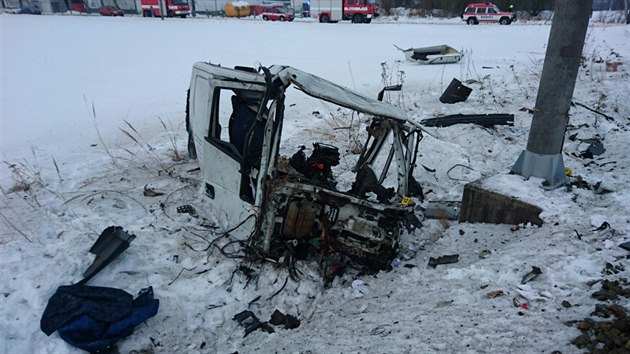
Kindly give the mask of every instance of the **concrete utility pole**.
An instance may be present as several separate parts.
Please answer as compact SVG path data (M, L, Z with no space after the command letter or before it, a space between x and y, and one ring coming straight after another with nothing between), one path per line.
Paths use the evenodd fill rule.
M546 179L542 186L546 189L554 189L565 184L567 179L564 170L562 151L566 126L569 119L568 115L587 30L592 8L593 0L556 0L552 24L540 83L526 151L523 151L512 168L511 172L526 177L534 176Z

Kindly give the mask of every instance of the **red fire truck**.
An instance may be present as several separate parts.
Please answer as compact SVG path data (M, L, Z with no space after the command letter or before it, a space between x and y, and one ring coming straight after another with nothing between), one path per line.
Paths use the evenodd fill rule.
M378 16L379 8L376 0L310 0L310 16L323 23L332 22L336 22L340 20L350 20L354 23L370 23L373 18Z
M183 18L187 17L190 13L190 8L186 0L141 0L141 8L143 17L162 17L160 16L171 17L178 16Z
M87 12L85 4L83 0L70 0L70 9L73 11L81 12L85 13Z

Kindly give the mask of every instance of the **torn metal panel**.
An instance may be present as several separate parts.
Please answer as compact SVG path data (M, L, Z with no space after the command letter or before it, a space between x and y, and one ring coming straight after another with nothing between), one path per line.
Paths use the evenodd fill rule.
M352 109L359 112L406 121L408 118L402 109L380 101L356 93L342 86L333 83L324 79L288 66L282 74L300 89L309 95L318 98L337 104L343 107Z
M452 104L466 101L472 91L472 89L464 85L458 80L454 77L451 82L447 88L440 97L439 100L442 103L448 104Z

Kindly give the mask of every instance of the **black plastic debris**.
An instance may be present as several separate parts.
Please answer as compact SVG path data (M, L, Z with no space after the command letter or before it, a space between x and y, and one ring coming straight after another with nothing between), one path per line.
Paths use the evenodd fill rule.
M598 156L603 154L606 150L604 147L603 143L598 140L591 143L590 144L586 150L581 152L580 157L587 159L592 159L594 155L595 156Z
M287 329L293 329L299 327L301 321L297 319L297 318L293 316L288 314L284 314L280 311L276 309L272 314L270 318L269 323L273 325L283 325Z
M543 273L542 272L540 268L535 266L532 266L532 271L531 271L524 276L523 277L521 281L521 284L525 284L530 281L534 279L539 275Z
M377 98L379 101L383 101L385 91L401 91L402 89L402 84L397 84L399 85L393 85L384 87L379 93L378 92Z
M84 278L77 284L84 284L119 255L125 251L136 237L135 235L125 232L121 226L110 226L105 229L98 238L94 245L90 248L89 252L95 254L96 258L90 267L83 274Z
M614 229L612 229L612 228L608 222L604 221L599 227L593 230L594 231L601 231L609 229L610 231L611 229L614 234Z
M497 125L507 125L514 126L514 114L456 114L454 115L450 115L433 118L425 119L421 121L421 124L430 127L446 127L458 124L474 124L486 127L491 127Z
M472 89L464 85L457 79L453 78L453 79L447 88L443 93L439 99L441 103L447 104L451 104L466 101L472 91Z
M445 264L449 264L456 263L459 261L459 256L460 255L457 254L453 255L447 255L441 256L437 258L430 257L428 265L436 269L437 265Z
M262 329L268 333L273 333L274 329L266 322L261 322L254 314L254 313L248 310L246 310L236 314L233 318L233 320L238 322L241 327L245 328L244 338L250 333L258 329Z
M593 230L594 231L601 231L606 229L610 226L608 222L604 221L599 227Z

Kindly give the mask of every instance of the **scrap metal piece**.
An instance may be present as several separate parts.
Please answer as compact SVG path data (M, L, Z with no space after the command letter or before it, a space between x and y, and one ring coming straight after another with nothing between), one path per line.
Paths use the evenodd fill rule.
M491 251L486 249L487 250L482 250L479 255L479 258L482 259L488 258L492 253Z
M437 258L430 257L428 265L434 268L441 264L448 264L457 263L459 260L459 256L460 255L457 254L453 255L449 255L441 256Z
M154 189L150 187L147 186L149 185L145 185L144 188L143 195L146 197L152 197L161 196L165 194L162 192L157 191Z
M398 85L394 85L386 86L378 93L377 98L378 101L383 101L385 91L401 91L402 89L402 84L396 84Z
M521 284L525 284L530 281L534 279L539 275L543 273L542 272L540 268L535 266L532 266L532 271L531 271L524 276L521 281Z
M429 218L440 219L445 218L451 220L458 220L461 207L461 201L429 201L424 211L425 218Z
M454 115L450 115L433 118L425 119L420 122L425 126L432 127L446 127L458 124L474 124L486 127L491 127L497 125L507 125L514 126L514 114L456 114Z
M503 294L505 293L501 290L493 290L495 291L490 291L487 293L487 297L490 298L494 298L505 295Z
M84 278L77 284L83 285L114 259L128 248L130 243L136 238L136 235L126 233L121 226L110 226L103 231L89 251L91 253L95 254L96 257L92 264L83 274Z

